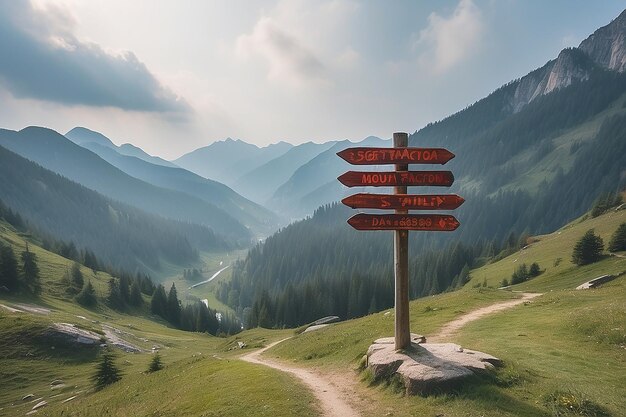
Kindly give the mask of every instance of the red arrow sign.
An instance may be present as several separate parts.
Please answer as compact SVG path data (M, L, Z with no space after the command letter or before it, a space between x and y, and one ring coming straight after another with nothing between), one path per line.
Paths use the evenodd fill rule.
M417 171L383 172L361 172L349 171L338 177L339 181L347 187L363 186L444 186L448 187L452 185L454 181L454 177L450 171Z
M378 148L356 147L343 150L337 153L337 155L351 164L356 165L398 164L444 164L456 156L446 149L440 148Z
M342 199L342 203L352 208L392 209L407 210L415 209L424 210L453 210L459 207L465 200L461 197L455 194L445 195L420 195L398 194L376 194L360 193Z
M354 228L358 230L408 230L431 231L454 231L460 224L456 218L450 215L428 214L387 214L383 215L367 214L360 213L355 215L348 219L348 223Z

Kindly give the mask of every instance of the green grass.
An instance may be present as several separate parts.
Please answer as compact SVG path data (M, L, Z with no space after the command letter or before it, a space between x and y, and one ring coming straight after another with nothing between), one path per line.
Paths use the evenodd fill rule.
M550 234L536 237L537 241L526 248L499 261L470 272L472 278L468 285L472 286L486 281L489 286L498 287L504 278L510 280L515 268L525 262L528 266L536 261L544 272L538 277L516 286L515 289L527 291L543 292L564 289L572 289L589 280L605 274L616 274L626 270L626 258L607 257L600 262L580 267L574 265L571 261L571 256L574 245L584 234L588 229L594 229L596 234L600 235L607 245L613 233L621 223L626 222L626 209L617 212L613 211L595 218L579 219Z
M0 304L14 307L21 302L51 309L50 314L11 313L0 306L0 416L25 415L35 403L20 400L27 394L46 400L50 405L37 414L54 416L63 415L90 416L108 415L129 416L179 415L183 416L244 415L317 415L317 405L309 391L293 377L268 368L235 360L243 351L237 348L237 341L244 341L248 350L285 337L292 331L272 331L261 329L242 333L230 338L218 338L205 334L185 332L171 328L162 320L151 315L146 307L121 313L110 309L100 302L93 310L85 309L75 303L65 292L63 276L73 262L44 250L31 241L30 250L36 254L41 273L43 292L38 296L0 294ZM144 349L147 353L131 354L116 350L116 362L124 374L121 381L99 392L94 392L90 378L98 361L98 348L80 348L65 345L44 336L48 327L55 322L69 323L101 334L104 323L126 333L124 339ZM13 247L17 257L25 247L25 237L0 221L0 239ZM86 279L90 279L101 299L105 296L110 275L100 272L96 274L86 268L81 268ZM148 352L155 345L159 347L165 369L153 374L144 374L152 357ZM58 378L64 381L64 387L52 389L50 383ZM65 405L60 402L74 395L79 397Z
M93 310L86 310L66 298L61 277L70 262L31 244L39 260L45 292L38 298L0 295L0 303L10 305L22 302L35 303L52 309L49 315L10 313L0 308L0 415L23 415L35 405L20 400L29 392L51 404L38 415L111 416L317 415L320 409L309 391L290 375L237 360L239 354L287 337L293 337L265 353L281 360L330 374L355 373L361 358L375 338L393 335L393 312L389 310L298 335L292 330L254 329L226 339L175 330L143 309L121 314L101 305ZM493 288L521 262L539 262L543 274L512 289L547 293L531 302L468 324L453 340L468 348L484 351L504 359L505 367L490 375L473 378L450 393L419 397L404 397L394 384L374 384L366 378L355 388L363 400L359 409L366 416L390 415L463 416L558 416L557 407L573 398L581 407L619 417L626 408L626 280L625 275L597 290L575 291L574 286L597 276L626 270L626 259L612 257L584 267L574 266L569 260L574 242L591 227L607 242L612 232L626 219L626 211L608 213L595 219L579 220L539 239L526 249L471 272L472 280L462 290L416 300L411 303L411 331L429 336L451 320L477 308L519 296L514 292L485 287L472 288L484 280ZM90 379L98 359L97 349L69 349L40 337L52 322L69 322L97 332L103 322L129 333L128 340L147 350L158 344L165 370L145 375L152 355L117 353L116 362L125 374L120 382L94 393ZM0 223L0 237L14 246L17 253L24 248L24 238ZM109 275L83 270L100 292L104 293ZM64 379L66 386L52 391L50 381ZM64 405L61 401L78 393L78 398ZM248 345L242 350L237 347L238 340Z
M490 376L475 377L451 393L421 397L402 397L392 384L373 384L364 372L361 392L372 399L363 409L365 415L405 415L498 416L543 416L558 415L555 406L545 399L548 393L570 392L589 410L599 410L613 416L626 416L626 309L626 275L596 290L573 290L580 283L607 273L617 273L626 270L626 258L607 258L597 263L583 267L574 266L569 260L574 243L590 228L594 228L606 242L620 223L626 221L626 211L608 213L595 219L579 220L549 235L539 237L539 241L522 251L471 272L472 280L461 290L411 302L411 331L428 336L456 316L499 300L516 296L515 292L473 286L486 280L488 285L496 287L503 277L509 278L515 267L521 262L531 263L537 261L545 271L542 275L512 289L547 293L533 301L470 323L453 340L468 348L487 352L504 360L505 367ZM374 338L393 335L393 315L383 312L296 336L265 353L279 359L332 373L356 372L361 358ZM560 265L554 267L552 261L561 257Z

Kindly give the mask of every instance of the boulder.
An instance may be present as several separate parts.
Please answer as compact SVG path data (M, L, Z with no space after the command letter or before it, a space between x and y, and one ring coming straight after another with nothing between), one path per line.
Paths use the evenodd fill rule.
M484 372L496 366L502 365L498 358L488 354L463 348L453 343L432 343L412 342L410 349L396 351L393 342L393 338L384 338L378 340L371 345L367 353L367 366L371 371L375 380L387 379L397 374L403 382L407 394L411 395L445 391L453 387L466 378L480 372ZM412 340L423 340L418 335L412 335Z
M28 394L23 397L22 396L22 401L26 401L31 399L34 398L34 394Z

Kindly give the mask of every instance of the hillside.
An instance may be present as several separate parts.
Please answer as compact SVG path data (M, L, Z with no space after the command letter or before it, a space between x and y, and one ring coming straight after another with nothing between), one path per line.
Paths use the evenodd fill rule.
M577 415L605 415L620 416L626 404L623 389L625 383L626 305L626 258L606 257L598 263L583 267L573 266L569 261L574 243L588 228L594 228L606 242L618 225L626 221L626 210L608 212L594 219L578 220L548 235L538 237L538 241L506 258L470 272L472 279L462 290L411 301L411 330L429 337L437 335L443 324L485 305L517 296L515 291L532 291L546 293L525 305L484 317L464 327L447 339L468 348L488 352L504 360L505 367L492 378L471 380L444 400L439 396L398 398L393 384L373 383L366 389L354 371L373 339L393 334L393 314L388 310L300 335L269 350L265 356L307 369L316 369L328 378L340 378L343 386L357 384L349 395L364 399L353 404L364 416L398 412L403 415L557 416L552 403L547 400L548 395L562 393L606 410L607 414L572 414ZM503 277L509 277L516 265L537 261L545 271L540 276L506 291L493 289ZM576 285L606 273L622 273L621 277L595 290L575 290ZM563 260L556 266L552 266L556 258ZM373 388L374 384L388 389Z
M234 140L230 138L223 141L217 141L208 146L197 149L182 156L173 162L179 166L206 178L220 182L229 186L234 187L238 179L247 173L263 165L269 161L287 152L293 146L285 142L280 142L260 148L255 145L247 143L241 140Z
M198 198L184 193L157 187L132 177L111 165L92 152L73 143L58 133L48 129L33 127L29 127L18 132L0 129L0 145L49 169L104 195L154 214L177 220L205 225L226 236L246 241L250 238L249 230L226 212Z
M241 350L228 350L240 340L249 344L244 353L294 333L261 329L245 332L233 338L221 339L195 333L185 333L164 326L144 313L121 314L102 306L89 311L72 304L53 291L68 261L32 245L41 266L45 290L40 299L0 297L0 304L19 308L24 302L40 304L51 310L47 315L9 312L4 306L0 312L0 339L10 344L0 344L0 363L6 385L0 396L0 415L25 414L36 402L19 400L29 392L51 403L39 412L43 415L91 415L114 409L120 413L147 417L157 408L179 415L257 413L262 402L263 415L319 415L317 404L305 388L288 375L264 367L235 360ZM531 302L472 322L447 339L468 348L486 351L504 360L504 367L490 376L475 377L457 388L454 395L398 396L396 385L372 381L354 370L372 340L393 333L393 315L385 311L297 335L273 348L263 356L312 372L329 382L363 416L423 414L427 415L554 416L549 395L569 395L609 414L594 414L619 416L626 404L623 396L624 376L624 331L626 287L623 277L595 290L577 291L571 288L599 272L626 271L626 258L607 258L592 266L580 268L566 265L551 272L550 266L541 276L527 282L525 290L549 291L544 283L551 282L550 291ZM572 223L540 239L535 253L530 248L471 272L472 281L461 290L413 301L410 306L412 330L431 337L450 321L476 309L516 297L516 293L483 286L483 273L489 283L501 274L502 264L523 256L525 260L543 262L557 256L567 260L575 240L591 226L606 240L619 223L626 221L626 210ZM74 349L68 362L68 351L60 344L50 353L49 345L35 337L52 322L68 322L96 332L102 323L122 331L123 338L144 349L158 346L166 368L154 374L144 374L150 354L117 352L116 361L125 373L121 381L99 392L92 392L88 379L98 359L95 351ZM18 251L24 248L22 240L10 227L0 223L0 236ZM83 272L102 292L108 276L100 272L97 277L85 268ZM63 387L51 391L50 380L63 379ZM32 355L25 359L18 352L28 350ZM69 403L61 402L76 395Z
M261 206L243 197L224 185L214 181L206 179L198 175L181 168L173 167L167 167L153 164L136 157L123 155L107 147L92 142L81 145L90 150L112 165L129 175L153 185L175 191L182 192L200 199L221 209L260 236L264 236L273 231L277 228L278 218L273 213Z
M80 249L87 249L97 252L104 262L115 267L121 267L133 270L158 270L163 261L179 265L186 265L197 260L197 250L226 250L230 245L221 237L216 235L208 228L175 221L156 216L107 198L0 147L0 200L22 216L27 222L45 236L73 243Z
M89 269L81 267L84 278L92 283L100 300L97 306L91 309L82 308L66 295L63 275L71 265L71 261L49 252L30 242L29 249L36 257L40 269L43 291L38 297L0 293L0 376L2 383L0 394L0 416L24 415L43 399L48 405L38 411L38 415L49 416L105 415L113 410L120 415L149 416L156 410L179 416L189 416L223 414L253 414L270 416L315 415L316 410L309 393L289 377L278 372L236 361L222 359L233 357L232 345L237 346L237 338L220 338L201 333L185 332L174 329L142 308L129 310L123 313L110 309L103 301L107 293L107 283L111 277L103 272L94 273ZM111 387L96 392L90 379L99 363L100 348L77 343L50 333L57 322L109 339L112 332L118 340L140 350L133 353L114 348L116 364L122 369L122 380ZM25 249L25 238L0 220L0 245L10 245L17 254ZM153 374L144 373L152 358L151 351L158 350L166 368ZM249 334L246 339L250 344L284 336L284 331L271 334ZM260 414L258 404L263 404Z

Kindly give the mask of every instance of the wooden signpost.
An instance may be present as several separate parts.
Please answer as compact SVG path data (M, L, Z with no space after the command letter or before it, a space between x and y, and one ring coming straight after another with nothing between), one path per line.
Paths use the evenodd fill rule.
M410 230L421 231L452 231L457 229L460 224L454 216L438 214L409 214L408 210L452 210L458 208L465 200L456 194L442 195L415 195L407 194L407 186L440 186L449 187L455 182L451 171L408 171L408 164L444 164L456 156L446 149L438 148L408 148L408 133L393 133L393 148L372 148L358 147L346 149L336 154L353 165L366 165L395 164L395 171L387 172L363 172L349 171L337 178L346 187L372 186L377 187L394 187L394 194L373 194L361 193L350 196L341 201L352 208L393 209L395 214L370 214L360 213L351 217L347 222L356 230L394 230L395 302L395 349L405 349L410 347L408 268L408 234Z

